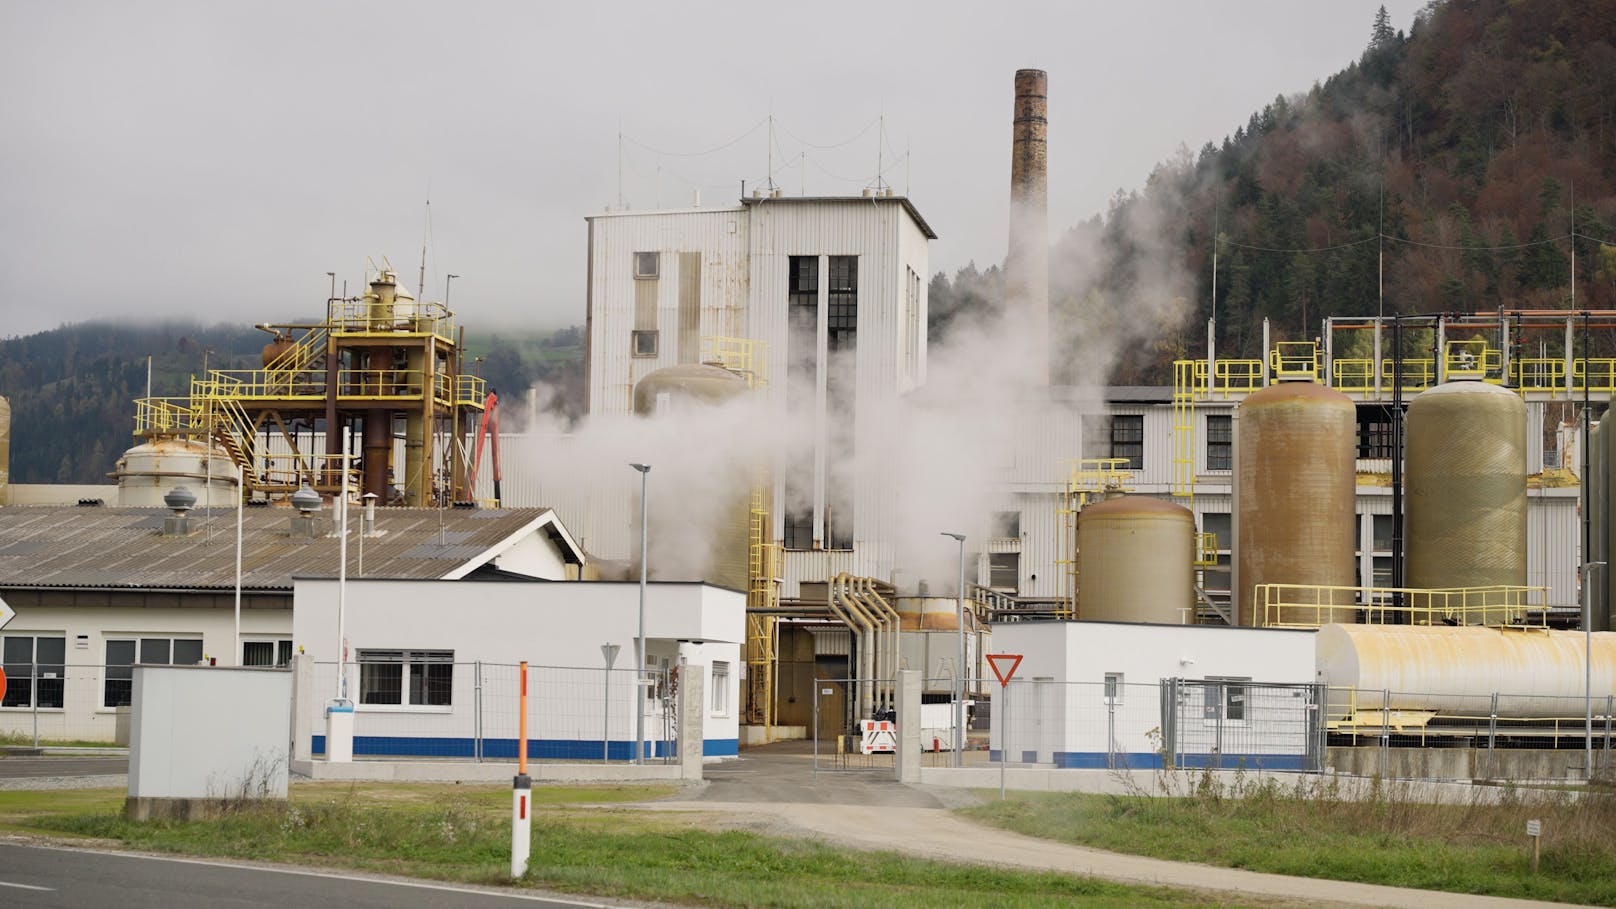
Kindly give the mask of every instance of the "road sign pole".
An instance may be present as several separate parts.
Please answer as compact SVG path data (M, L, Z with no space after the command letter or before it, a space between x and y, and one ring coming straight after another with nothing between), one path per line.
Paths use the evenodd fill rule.
M1005 798L1006 785L1005 780L1010 746L1010 728L1008 686L1023 659L1023 654L986 654L985 658L1001 685L1001 703L995 711L1000 716L1001 736L1001 801Z
M1008 682L1001 684L1001 715L1003 719L1003 733L1001 745L1001 801L1006 799L1006 770L1009 752L1009 732L1010 728L1008 702Z
M603 698L603 763L609 763L609 751L610 729L609 721L610 711L609 697L610 693L610 674L621 646L614 644L602 644L601 649L605 663Z

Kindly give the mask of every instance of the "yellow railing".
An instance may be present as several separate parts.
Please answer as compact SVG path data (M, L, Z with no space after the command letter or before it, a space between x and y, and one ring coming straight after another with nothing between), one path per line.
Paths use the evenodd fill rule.
M1545 587L1500 586L1434 589L1262 584L1254 586L1255 614L1261 627L1317 627L1331 621L1336 610L1351 609L1363 610L1365 624L1462 625L1532 625L1546 628ZM1399 594L1403 603L1396 605Z
M1213 568L1218 565L1219 555L1217 538L1215 533L1199 533L1195 535L1195 543L1194 566L1201 568Z
M387 305L361 299L339 301L332 309L332 329L340 333L378 333L391 334L406 333L435 335L453 343L455 329L452 313L439 303L399 300Z
M1204 379L1204 362L1201 369L1196 369L1196 361L1180 360L1175 362L1175 381L1172 402L1172 473L1170 491L1173 497L1193 498L1195 482L1194 461L1195 449L1194 402L1199 397L1204 397L1204 387L1199 382Z
M761 388L767 384L766 368L767 352L767 343L760 340L721 336L703 336L701 340L701 360L705 363L713 363L738 374L747 379L749 385L755 389Z
M1256 359L1218 359L1215 364L1213 371L1216 380L1215 384L1217 392L1232 393L1249 393L1260 389L1263 384L1263 361ZM1201 365L1204 371L1204 360Z
M1375 390L1374 362L1372 358L1333 359L1331 366L1331 385L1339 391L1367 393Z
M1581 391L1585 383L1590 391L1601 392L1616 391L1616 359L1606 358L1592 358L1585 360L1578 357L1573 363L1574 390Z
M382 399L391 398L418 400L424 393L425 373L421 370L384 369L380 370L340 370L338 374L338 397L353 397ZM439 386L438 397L447 398L448 377L439 374L436 378Z
M1407 392L1416 392L1430 387L1435 384L1435 362L1433 358L1405 359L1401 363L1402 389ZM1383 358L1381 364L1381 387L1383 391L1393 391L1395 386L1394 363L1393 358Z
M1486 379L1497 376L1501 370L1502 355L1499 350L1488 347L1485 340L1452 340L1445 343L1444 364L1445 374L1448 379Z
M192 380L191 392L193 399L217 396L224 396L236 399L285 399L289 398L320 399L325 396L326 371L322 369L302 369L292 370L262 369L258 370L211 370L205 378Z
M294 345L264 366L268 370L296 370L308 367L325 352L327 333L325 326L321 325L309 329L295 341Z
M177 435L200 434L206 430L196 411L191 410L189 398L162 398L155 397L135 399L136 409L134 435L153 435L172 434Z
M1276 342L1269 355L1273 376L1277 379L1306 379L1315 382L1319 380L1321 359L1318 345L1314 342Z

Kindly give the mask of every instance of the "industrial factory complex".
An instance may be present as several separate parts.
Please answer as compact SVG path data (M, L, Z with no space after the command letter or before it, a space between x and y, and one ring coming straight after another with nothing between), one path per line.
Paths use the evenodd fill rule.
M1027 69L1016 76L1006 313L1038 342L1001 351L1015 366L969 410L937 400L942 360L928 360L929 225L920 203L883 187L848 197L789 196L771 186L718 206L599 213L587 217L587 421L563 431L498 432L497 399L467 368L463 331L447 306L414 299L388 266L373 267L358 295L331 294L322 321L272 326L260 369L208 371L182 397L131 401L134 435L107 488L6 486L9 412L0 408L0 597L16 615L0 631L7 677L0 732L114 740L135 664L284 665L303 655L321 698L353 701L353 756L509 757L513 733L487 699L519 660L555 669L565 680L529 735L564 760L633 760L672 749L677 679L702 675L702 752L711 759L789 737L858 752L866 724L890 721L905 669L921 674L925 750L1057 769L1174 764L1460 776L1582 777L1609 768L1615 681L1616 431L1599 419L1616 388L1616 361L1589 356L1591 333L1616 328L1616 312L1518 311L1324 319L1314 339L1265 338L1257 359L1206 355L1177 362L1171 386L1052 386L1046 259L1044 73ZM305 718L308 757L330 754L329 711ZM1001 685L987 657L1020 656L1014 681Z

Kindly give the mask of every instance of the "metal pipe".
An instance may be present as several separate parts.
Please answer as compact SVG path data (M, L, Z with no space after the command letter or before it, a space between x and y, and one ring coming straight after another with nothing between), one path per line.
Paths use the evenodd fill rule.
M882 680L888 683L887 696L887 705L895 710L896 701L895 682L899 670L901 633L901 616L896 610L876 589L874 578L863 577L859 579L860 593L872 607L873 611L884 618L888 629L887 670Z
M965 684L964 679L966 652L964 606L964 547L965 535L951 532L940 533L955 540L958 545L957 630L958 655L954 673L955 727L955 767L962 766L965 730L964 711Z
M648 542L648 511L647 500L649 464L631 463L631 467L640 473L642 481L641 500L641 541L638 616L638 629L636 639L636 660L635 681L636 739L633 751L633 762L637 764L643 763L644 752L645 672L646 651L645 630Z

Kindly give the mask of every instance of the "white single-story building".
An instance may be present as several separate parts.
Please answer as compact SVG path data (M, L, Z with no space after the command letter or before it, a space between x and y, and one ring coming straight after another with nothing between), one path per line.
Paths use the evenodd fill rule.
M640 586L631 582L446 582L379 580L349 581L341 591L336 580L298 578L295 583L292 638L297 649L316 660L315 686L354 702L354 755L514 758L519 714L517 665L525 660L529 667L529 746L531 755L548 759L626 760L632 756L636 730L634 705L644 710L647 753L664 754L673 736L665 724L679 667L701 667L706 677L705 756L733 756L738 752L746 595L699 582L660 582L647 585L644 610L647 667L653 680L636 700L634 654L640 607ZM315 719L313 753L324 753L325 719ZM340 638L347 670L340 681L335 667ZM620 648L608 670L602 645Z
M0 506L0 597L17 615L0 630L0 660L9 681L0 706L0 731L59 740L114 741L119 708L130 704L133 665L184 665L213 660L222 665L276 666L292 656L292 574L338 575L342 542L329 508L306 518L285 507L248 507L241 512L240 648L237 652L237 512L225 509L195 509L180 519L165 509L90 506ZM348 576L468 580L491 578L562 579L579 576L585 556L550 509L378 509L368 529L357 507L349 513Z
M1176 766L1258 766L1268 769L1297 769L1311 764L1319 744L1314 631L1200 625L1162 625L1084 621L1061 623L1006 622L993 624L994 653L1022 657L1009 686L994 695L992 741L995 760L1007 746L1012 761L1068 767L1159 767L1169 755Z

